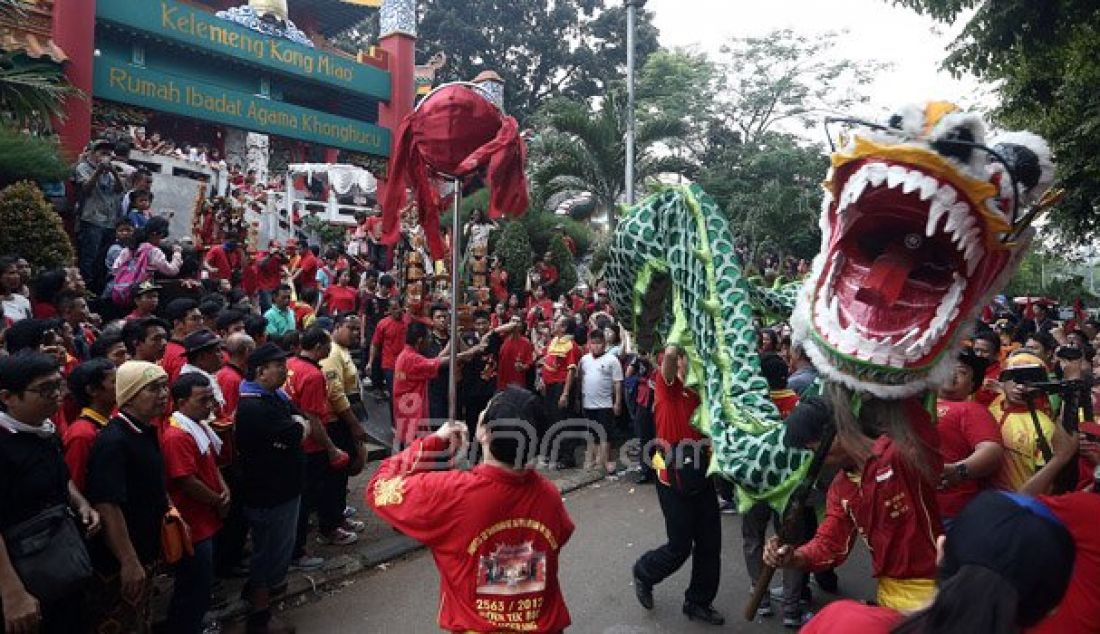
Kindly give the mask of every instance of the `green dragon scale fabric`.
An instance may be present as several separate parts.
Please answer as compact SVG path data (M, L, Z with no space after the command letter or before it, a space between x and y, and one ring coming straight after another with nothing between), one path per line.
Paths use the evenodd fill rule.
M743 276L729 223L719 207L697 185L669 188L630 209L615 233L606 270L611 298L620 315L631 315L640 345L651 350L656 343L677 344L685 349L689 362L686 384L697 391L703 404L695 413L692 424L711 439L714 453L710 469L737 484L743 495L782 508L808 465L809 452L787 449L782 442L784 427L760 371L753 309L776 315L789 315L799 292L797 283L769 290L752 286Z

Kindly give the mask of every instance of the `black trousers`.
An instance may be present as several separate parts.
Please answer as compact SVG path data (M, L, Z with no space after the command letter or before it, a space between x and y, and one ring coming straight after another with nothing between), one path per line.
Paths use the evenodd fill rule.
M691 580L685 594L685 601L704 606L710 606L717 593L719 584L721 545L721 531L720 516L716 496L707 491L691 496L678 493L670 487L659 482L656 484L659 503L664 516L668 541L665 545L644 554L634 565L634 574L643 581L655 585L674 573L691 557L692 561Z
M240 467L236 463L222 468L221 473L225 479L231 493L231 503L230 510L223 523L223 527L215 536L215 567L218 575L228 577L233 569L242 563L248 532L247 520L244 515L243 496L239 494L240 490Z

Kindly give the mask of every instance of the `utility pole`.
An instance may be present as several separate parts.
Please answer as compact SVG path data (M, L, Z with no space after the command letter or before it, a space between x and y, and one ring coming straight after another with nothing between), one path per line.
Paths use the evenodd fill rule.
M634 169L635 165L635 42L636 20L638 9L644 7L646 0L624 0L627 11L627 86L625 176L625 197L627 205L633 205L635 201L634 189L635 181ZM613 210L610 227L613 231L616 223Z

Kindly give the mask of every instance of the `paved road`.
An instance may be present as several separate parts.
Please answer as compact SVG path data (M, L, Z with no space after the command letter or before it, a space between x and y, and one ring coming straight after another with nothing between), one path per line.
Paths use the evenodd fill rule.
M739 618L749 587L740 548L740 517L723 515L723 579L715 605L727 615L727 624L720 628L687 622L680 612L683 591L690 575L687 566L654 590L657 606L652 612L645 612L634 599L630 570L639 554L664 542L663 523L653 486L604 481L566 496L566 505L578 529L562 553L562 585L574 624L570 632L614 634L733 632L786 632L776 618L750 625ZM437 634L436 617L438 602L438 577L431 556L422 551L359 577L332 595L285 613L283 617L297 625L299 632ZM842 591L858 599L873 596L866 550L861 547L840 572ZM825 595L817 590L815 600L819 605Z

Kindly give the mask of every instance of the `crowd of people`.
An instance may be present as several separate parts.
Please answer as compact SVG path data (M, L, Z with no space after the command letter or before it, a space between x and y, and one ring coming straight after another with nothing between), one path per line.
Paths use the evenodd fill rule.
M3 345L0 369L0 593L7 632L148 631L153 577L168 570L174 582L166 626L174 632L202 632L217 577L245 576L249 632L293 631L272 617L271 604L285 590L288 571L322 567L310 544L351 546L365 526L347 499L349 479L362 471L367 458L363 394L373 394L389 413L394 453L370 482L366 499L379 516L436 549L477 540L479 531L517 509L505 504L467 524L440 509L492 496L522 505L535 552L480 552L437 559L459 569L478 556L480 588L506 584L498 558L527 558L525 582L544 593L542 608L523 614L465 603L467 579L454 579L440 625L454 631L474 630L489 622L526 622L532 631L561 631L570 621L556 581L557 553L573 529L556 491L529 467L585 468L615 479L630 465L639 482L656 482L669 543L640 557L632 572L637 599L647 610L654 605L652 589L691 558L693 571L682 610L691 619L720 625L725 617L712 605L718 589L722 514L737 513L736 491L720 479L693 476L667 448L705 440L690 423L700 398L684 384L685 354L673 345L659 354L640 354L616 316L603 281L564 289L551 252L537 258L524 280L511 280L491 246L496 224L475 213L462 231L463 266L461 302L449 304L452 275L426 254L418 227L408 223L398 249L382 244L378 217L363 218L342 243L323 248L300 237L256 247L238 224L219 225L215 243L201 252L169 236L169 221L151 206L150 173L128 167L114 142L97 141L74 169L79 198L78 267L33 270L24 253L0 256ZM826 461L837 474L818 496L824 519L807 512L797 541L766 538L775 513L763 503L744 509L741 528L746 571L755 580L765 564L785 568L782 588L764 596L758 616L781 612L784 625L818 632L853 631L851 623L878 623L879 631L923 632L974 597L979 582L1007 591L986 616L967 615L970 632L996 620L1041 631L1093 631L1100 619L1094 585L1100 534L1084 519L1100 500L1065 491L1065 472L1084 490L1100 461L1100 429L1083 422L1077 438L1060 422L1100 406L1100 390L1091 387L1100 322L1058 323L1042 303L1023 314L1003 310L978 323L937 403L935 433L914 456L883 435L833 446ZM793 446L814 449L839 417L924 416L867 405L858 413L832 411L810 359L782 324L760 329L760 364ZM811 620L809 574L831 593L856 534L870 543L879 608L837 601ZM26 530L70 522L82 535L55 547L87 561L87 570L71 570L74 583L41 587L42 560L23 549ZM1059 590L1039 590L1018 570L1029 553L1011 537L1017 527L1049 546L1041 562ZM480 465L459 478L444 478L424 454L451 459L473 433L480 446ZM614 445L633 437L644 450L628 465L615 458ZM982 533L974 528L990 516L1005 517L1005 530ZM1080 386L1076 395L1054 386ZM461 326L452 337L452 312Z
M449 416L449 375L459 383L456 417L473 427L494 396L514 387L553 398L554 415L538 426L537 435L548 438L554 422L583 414L600 423L588 456L575 441L560 457L547 438L538 459L617 472L608 450L612 433L630 434L626 385L637 385L638 368L602 286L558 289L559 275L549 256L538 258L527 279L512 285L488 242L495 225L476 213L464 232L469 291L458 306L449 306L446 277L432 261L424 263L421 277L410 276L413 234L396 251L379 243L377 218L364 218L343 243L325 248L292 238L256 249L238 226L219 225L216 244L200 252L183 236L170 236L168 219L150 205L151 174L127 164L116 143L101 139L90 146L73 173L79 199L78 266L34 271L24 253L0 256L0 297L3 307L0 390L3 401L0 441L0 530L37 522L46 508L69 507L77 514L92 573L60 594L43 595L23 579L17 556L0 562L4 617L7 631L147 631L153 578L168 571L174 582L166 626L173 631L202 632L217 577L246 576L250 631L286 631L270 616L271 601L285 589L288 569L311 570L323 566L310 544L348 546L357 542L365 524L346 503L348 479L363 470L366 455L364 385L390 412L396 450L429 435ZM461 332L451 341L450 311L460 313ZM450 367L451 347L456 347L457 366Z

